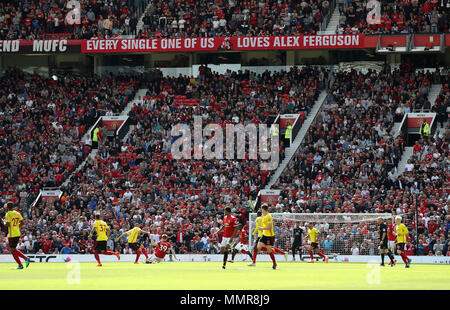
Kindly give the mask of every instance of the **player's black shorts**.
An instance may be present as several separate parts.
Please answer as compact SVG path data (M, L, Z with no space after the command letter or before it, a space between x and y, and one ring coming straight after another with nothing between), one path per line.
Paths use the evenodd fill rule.
M95 246L95 250L99 252L104 251L108 250L107 249L107 241L96 241Z
M292 245L292 247L297 248L302 246L302 242L300 241L295 241L295 239Z
M405 245L405 243L397 243L397 250L404 251Z
M262 236L260 241L266 245L273 246L274 244L274 236L263 236L265 235Z
M382 240L381 246L380 244L380 249L388 249L388 241L386 237L383 242Z
M133 243L129 243L130 248L131 248L135 251L137 252L141 246L141 244L137 242Z
M12 248L16 248L20 239L20 237L11 237L13 238L8 238L9 240L9 247Z
M312 248L314 249L318 248L318 243L312 242L311 245Z
M255 240L255 244L256 246L261 239L261 237L257 237Z

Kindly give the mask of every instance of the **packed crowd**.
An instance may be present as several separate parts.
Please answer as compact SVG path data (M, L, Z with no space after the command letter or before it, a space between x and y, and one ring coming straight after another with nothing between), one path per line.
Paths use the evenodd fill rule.
M63 187L64 197L58 202L41 202L41 206L25 214L34 224L28 226L34 245L23 243L24 250L49 252L62 251L61 247L43 248L46 243L62 244L66 236L84 252L90 251L87 235L94 210L102 210L112 227L114 236L133 226L135 222L141 223L155 234L168 233L178 252L215 252L218 239L211 237L211 233L220 226L222 208L226 205L233 205L235 211L247 209L252 205L260 188L268 181L271 171L261 171L257 160L174 160L171 155L171 127L180 122L192 124L192 115L202 116L203 124L214 123L224 124L272 123L278 113L308 112L327 79L328 72L324 69L305 68L292 68L289 72L256 74L248 72L228 73L221 75L203 69L197 79L185 77L171 78L158 77L145 85L149 90L142 103L135 106L129 114L135 126L124 140L116 138L99 141L98 153L88 158L86 165ZM128 250L125 245L111 243L108 245L124 253Z
M365 74L353 72L335 74L336 80L317 120L311 127L306 137L306 141L300 148L274 187L285 189L287 193L276 207L278 212L389 212L407 215L406 222L411 229L415 226L414 207L420 208L419 223L425 228L419 232L420 237L429 240L440 239L443 243L447 243L450 214L448 207L449 162L448 155L449 130L444 131L443 135L423 136L415 143L413 156L407 165L405 172L397 176L395 170L403 151L404 143L402 137L391 131L397 108L402 105L412 109L426 102L430 82L436 82L435 78L439 77L444 86L436 104L446 111L449 105L448 94L448 75L436 75L398 71L377 73L369 71ZM429 223L437 223L438 229L429 229ZM446 117L441 122L446 123Z
M275 1L271 0L261 0L255 1L237 0L195 1L191 0L181 3L174 0L166 1L154 0L144 16L143 21L145 26L139 37L200 37L233 36L287 35L314 34L323 29L322 22L325 27L332 13L329 0L296 1L290 0Z
M131 76L125 75L114 76L110 75L77 77L69 74L59 78L44 78L36 74L28 74L16 69L8 69L0 79L0 179L0 190L2 198L17 202L22 206L31 204L41 188L59 186L70 174L89 152L90 145L84 143L81 139L87 130L97 120L98 116L120 112L135 92L135 81Z
M325 0L296 1L292 0L260 0L256 1L238 0L198 1L190 0L186 2L153 0L147 8L150 1L144 0L100 1L75 0L50 2L39 0L17 1L0 2L0 39L5 40L24 39L28 40L49 38L74 39L116 38L122 35L135 35L142 38L169 37L257 36L266 35L289 35L314 34L325 29L333 12L333 1ZM372 8L367 6L367 1L336 0L340 15L336 33L364 33L368 34L391 33L443 33L448 31L448 1L428 0L381 2L381 16L374 18L374 22L368 25L367 16L371 16ZM138 34L137 26L141 16L144 26Z
M0 3L0 39L5 40L23 39L28 40L51 38L70 39L113 38L123 34L135 34L139 16L137 14L138 7L142 10L148 1L136 0L106 1L97 1L75 0L65 1L59 0L50 2L41 0L21 1L14 0Z
M447 255L449 223L448 194L444 189L449 183L440 176L448 171L448 129L443 136L422 137L412 159L413 169L409 165L401 176L395 177L394 169L402 153L404 141L391 132L396 110L403 104L414 107L426 102L430 84L438 78L448 86L448 76L432 75L403 69L379 73L370 71L365 74L354 71L331 73L323 69L303 67L282 72L257 75L247 72L216 74L203 70L198 78L165 78L160 76L144 85L149 90L143 101L132 109L129 114L134 127L124 139L106 138L100 141L98 151L89 156L86 164L62 189L64 193L61 199L42 201L34 208L22 208L22 213L28 222L19 249L27 253L92 253L93 242L87 238L93 222L93 211L101 211L113 232L107 247L123 253L131 253L124 240L115 244L112 240L138 223L156 239L163 233L167 233L177 253L217 253L219 239L211 235L221 227L224 206L230 205L240 219L253 208L258 191L271 176L260 172L257 161L174 160L171 155L171 126L180 122L191 124L193 115L200 115L205 123L269 123L279 113L308 112L320 89L328 87L329 95L319 115L306 136L306 143L302 145L274 188L283 188L285 193L272 212L386 212L407 215L406 224L414 228L414 206L419 207L420 253L431 255ZM369 239L351 237L359 232L348 234L338 230L327 233L321 227L324 250L333 254L338 249L348 249L362 254L377 251ZM448 88L444 87L439 97L440 105L448 106ZM287 238L288 232L277 229L278 239ZM145 235L141 241L148 248L150 239ZM5 243L0 243L0 251L7 251ZM115 112L123 109L122 105L116 107Z
M368 1L337 0L340 14L339 21L336 31L340 34L347 33L384 34L407 33L443 33L448 32L448 11L450 4L447 0L442 1L434 0L393 1L379 1L379 8L374 5L368 5ZM374 15L378 8L380 11L380 16ZM368 19L372 19L369 24Z

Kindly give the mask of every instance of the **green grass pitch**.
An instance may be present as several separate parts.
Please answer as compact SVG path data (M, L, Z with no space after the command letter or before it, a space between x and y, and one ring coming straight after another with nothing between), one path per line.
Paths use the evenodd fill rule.
M378 264L354 263L318 262L311 264L304 262L279 262L278 269L272 270L270 262L257 262L257 266L249 267L247 262L228 263L226 271L221 269L221 262L165 262L158 264L135 264L128 262L117 262L115 263L103 263L103 267L97 267L95 263L81 263L77 265L70 263L31 263L28 269L15 270L16 264L0 263L0 278L7 281L0 281L0 288L13 290L34 289L76 289L99 290L106 289L128 289L132 290L151 289L168 290L175 289L190 290L203 289L207 290L268 289L282 290L353 289L384 289L401 290L408 289L431 290L450 288L450 265L414 264L408 269L404 268L404 264L398 264L394 267L378 267ZM80 283L77 283L77 274L79 274Z

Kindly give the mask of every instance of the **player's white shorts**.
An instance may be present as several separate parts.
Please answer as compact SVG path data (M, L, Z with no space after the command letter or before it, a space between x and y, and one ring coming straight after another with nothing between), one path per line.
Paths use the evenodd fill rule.
M394 251L395 243L395 241L388 241L388 248L392 251Z
M232 241L232 238L228 237L229 238L223 237L220 246L222 248L226 247L227 245L231 245Z
M249 252L249 249L247 244L239 243L235 246L235 249L239 251L244 250L248 252Z
M163 258L156 257L154 254L149 258L149 263L159 263L163 261Z

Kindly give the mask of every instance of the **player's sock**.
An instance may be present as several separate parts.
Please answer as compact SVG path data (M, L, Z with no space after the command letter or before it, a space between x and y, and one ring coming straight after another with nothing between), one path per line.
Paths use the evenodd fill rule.
M274 247L272 249L277 253L284 255L286 253L282 250Z
M228 251L226 251L224 252L223 265L225 266L227 261L228 255Z
M136 259L135 262L137 263L141 254L141 251L137 251L136 255Z
M232 260L233 262L236 254L237 254L237 250L235 249L233 249L232 252Z
M19 250L16 250L17 255L21 258L25 260L28 258Z
M16 261L19 266L22 266L22 264L18 255L17 250L13 251L11 252L13 253L11 253L15 261Z
M142 252L145 256L148 261L148 256L147 252L145 248L144 249L143 247Z
M402 252L402 254L404 257L404 261L407 261L405 263L407 264L409 260L409 259L405 253L406 252Z
M384 261L385 255L386 254L382 253L381 256L382 265L384 265Z
M100 259L98 252L94 252L95 259L97 260L98 264L101 264Z
M276 262L275 257L273 252L272 251L269 255L272 260L274 265L276 265Z
M408 261L406 256L403 251L400 255L403 260L406 265Z
M253 263L257 262L256 261L256 259L258 251L255 249L253 253Z
M113 251L109 250L107 251L105 251L101 254L108 255L115 255L115 253Z
M313 254L313 252L311 251L309 251L311 259L312 261L314 259Z
M326 257L322 252L319 252L318 255L323 258L327 258Z
M389 249L388 254L389 259L390 257L391 263L394 263L394 259L395 259L391 251Z

